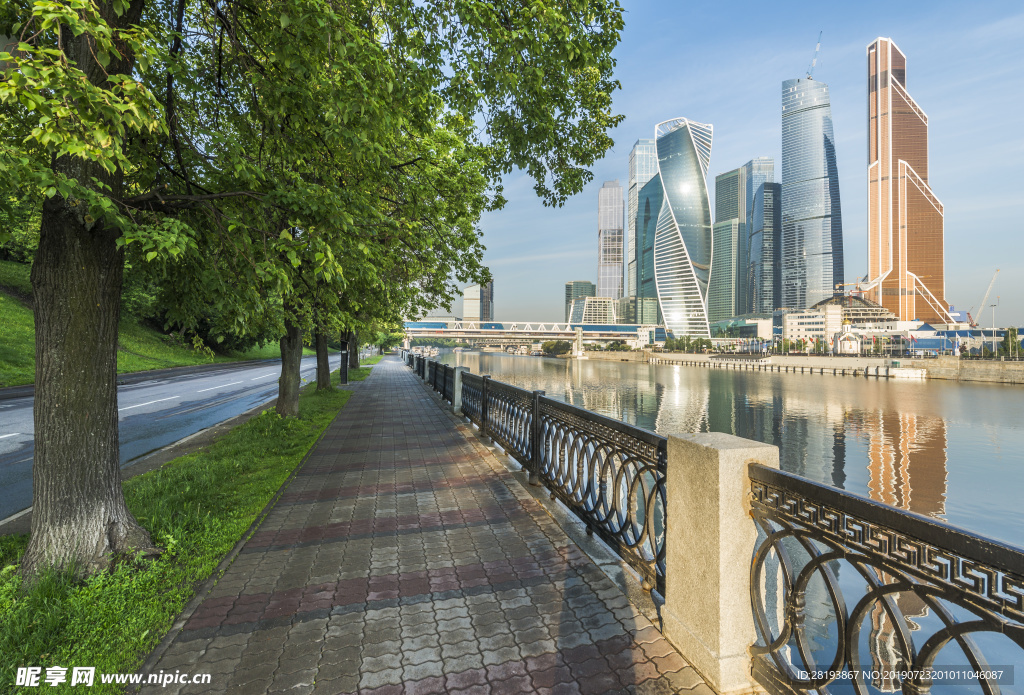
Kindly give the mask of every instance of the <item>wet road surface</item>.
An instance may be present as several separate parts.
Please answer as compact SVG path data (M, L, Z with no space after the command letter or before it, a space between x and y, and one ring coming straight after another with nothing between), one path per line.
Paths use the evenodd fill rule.
M122 466L141 456L256 407L276 397L280 367L279 361L245 367L227 365L221 370L164 377L118 386L120 448ZM32 498L32 462L34 446L33 397L0 401L0 521L31 506ZM315 356L302 359L303 383L315 380ZM330 361L332 370L338 367L340 357L332 355Z

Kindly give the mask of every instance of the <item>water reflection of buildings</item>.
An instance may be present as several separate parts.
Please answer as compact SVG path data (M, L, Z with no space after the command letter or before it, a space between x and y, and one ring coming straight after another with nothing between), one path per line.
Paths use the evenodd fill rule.
M931 516L944 515L947 484L946 425L942 418L887 411L865 413L860 424L868 438L869 496L877 501L903 509ZM910 665L901 661L897 631L890 616L881 605L876 605L870 616L871 629L869 636L873 670L884 671L900 670ZM892 595L910 631L918 631L920 619L928 616L929 610L916 594L908 591ZM872 684L883 692L895 692L901 685L892 680L875 680ZM892 581L891 577L882 573L882 581Z
M923 416L912 413L880 412L865 413L860 425L868 440L869 493L872 499L907 510L931 516L944 515L947 477L946 464L946 425L942 418Z

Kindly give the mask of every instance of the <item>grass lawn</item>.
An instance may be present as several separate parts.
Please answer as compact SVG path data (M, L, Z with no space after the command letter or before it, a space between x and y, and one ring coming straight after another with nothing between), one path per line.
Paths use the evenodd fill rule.
M32 312L17 296L30 297L29 265L0 260L0 324L3 328L3 337L0 341L0 387L30 384L34 382L34 325ZM127 373L171 367L261 359L278 359L280 355L279 344L273 343L247 351L211 356L168 340L167 336L153 329L127 319L122 321L119 328L118 373ZM306 348L304 354L315 354L313 350ZM5 294L5 288L15 294Z
M19 263L12 261L2 260L0 263L0 287L6 287L22 295L31 296L32 290L29 276L30 274L30 265Z
M159 469L124 482L127 506L165 553L154 561L124 561L113 570L81 582L55 573L43 578L24 592L16 564L27 544L28 536L0 538L0 692L12 692L18 666L95 666L97 674L135 671L163 636L194 593L197 584L209 577L225 554L233 547L352 394L341 390L319 394L310 389L301 396L299 419L282 419L269 410L239 426L209 448L171 461ZM90 693L120 693L123 686L99 684L99 675ZM64 683L52 692L75 691Z
M0 326L3 326L0 342L0 387L32 383L34 379L34 321L32 311L19 301L0 292Z

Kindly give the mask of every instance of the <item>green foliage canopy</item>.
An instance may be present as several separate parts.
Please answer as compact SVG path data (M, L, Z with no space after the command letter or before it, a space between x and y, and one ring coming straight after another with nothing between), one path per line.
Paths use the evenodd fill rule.
M518 167L530 173L545 204L559 205L591 179L588 167L613 144L606 132L622 119L611 112L613 49L624 24L617 0L353 2L340 7L324 0L280 0L256 7L243 0L212 2L193 0L73 0L14 4L0 18L18 38L15 51L0 53L6 67L0 87L0 124L7 135L0 144L0 189L67 199L84 224L114 225L160 280L169 320L186 326L202 315L221 316L235 334L258 332L280 320L280 297L324 283L339 300L320 304L354 322L370 312L392 318L455 295L457 281L487 280L476 223L482 211L502 206L500 177ZM112 178L90 176L87 168L53 166L56 160L95 164ZM69 60L69 43L86 41L85 61Z

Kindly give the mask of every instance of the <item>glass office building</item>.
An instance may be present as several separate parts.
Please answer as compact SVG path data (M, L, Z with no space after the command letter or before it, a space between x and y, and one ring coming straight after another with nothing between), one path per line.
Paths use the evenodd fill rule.
M660 123L656 128L656 147L659 172L639 191L636 218L638 257L638 298L657 298L660 313L659 321L677 336L710 337L707 316L707 296L712 264L712 239L711 212L706 180L711 150L713 130L711 125L696 123L683 117Z
M597 296L611 298L616 300L622 297L623 279L623 225L624 217L622 188L617 180L605 182L599 192L598 229L599 250Z
M464 303L463 305L464 321L494 321L494 303L493 280L485 285L473 285L466 288L463 292Z
M765 314L770 313L779 307L779 298L781 294L781 274L779 270L779 246L776 238L781 228L781 184L766 182L760 185L754 195L750 225L751 232L749 238L749 262L746 275L748 293L747 304L751 307L750 313Z
M589 281L570 281L565 284L565 321L568 322L571 316L572 307L575 300L580 298L596 296L596 288L595 284Z
M842 222L836 159L828 85L806 77L782 82L782 231L781 236L782 306L791 309L804 309L835 295L844 280Z
M760 157L751 160L738 168L715 177L715 225L734 219L737 223L737 237L735 242L731 242L730 254L733 260L733 271L729 273L715 272L712 281L711 295L721 295L727 292L734 296L734 307L723 318L751 313L754 309L752 303L752 291L749 285L750 239L753 232L752 212L755 193L762 184L774 181L774 160L769 157ZM716 287L716 283L729 282L734 286L728 289ZM717 247L712 250L716 260L719 255ZM717 311L711 312L709 303L709 312L717 315Z
M654 248L658 218L665 198L660 175L656 174L649 182L642 187L638 195L637 213L635 222L637 253L636 261L637 269L637 315L641 304L645 299L655 305L655 324L663 325L654 271ZM644 323L638 319L637 323Z
M740 227L739 221L734 218L713 224L713 251L714 261L710 276L707 305L708 309L708 320L712 323L736 316L737 294L737 280L739 276L737 264L738 258Z
M629 174L627 194L627 207L626 262L627 266L625 296L630 297L638 297L638 257L639 248L637 242L636 217L638 209L640 189L657 173L657 157L655 139L638 139L631 150L629 158Z
M751 260L751 238L757 223L753 213L755 196L761 185L775 181L775 166L774 159L769 157L760 157L752 160L743 166L743 206L739 217L741 224L739 232L739 254L738 265L740 269L736 315L742 315L757 311L753 302L753 289L750 285L749 269Z

